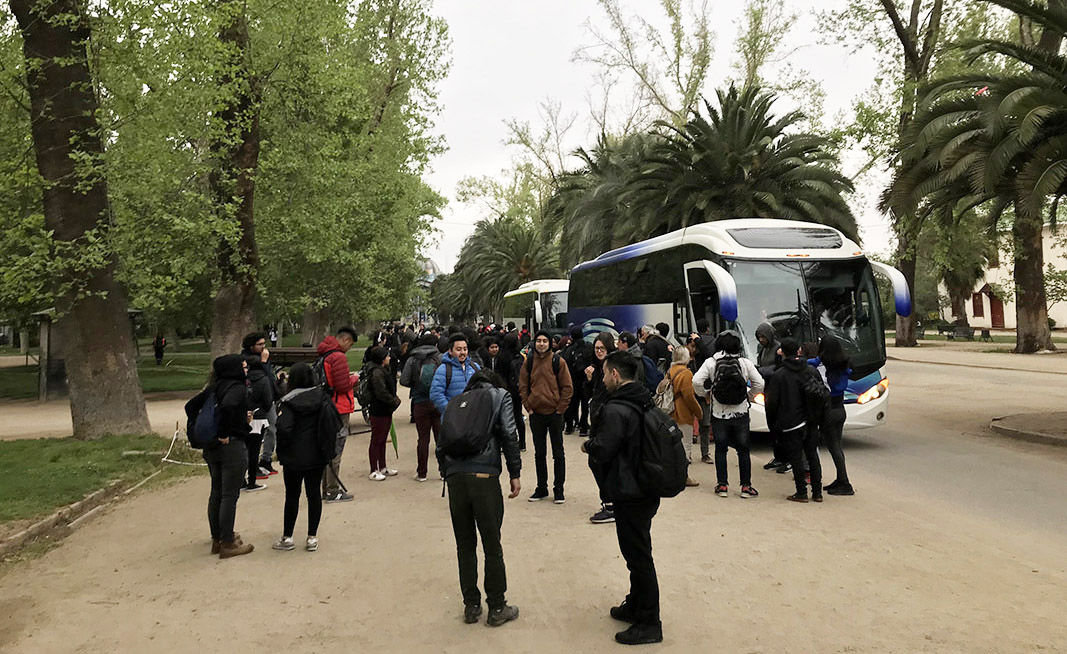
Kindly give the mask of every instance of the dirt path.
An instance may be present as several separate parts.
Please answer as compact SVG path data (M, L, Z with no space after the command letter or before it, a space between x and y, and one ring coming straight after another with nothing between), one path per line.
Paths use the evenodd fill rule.
M525 502L533 481L532 452L525 456L524 496L508 503L503 535L511 600L521 608L520 620L499 630L462 625L452 535L440 484L413 482L413 429L401 425L401 476L380 484L365 480L366 436L350 438L344 474L357 501L325 507L318 553L271 551L281 523L282 486L276 477L263 492L241 497L237 528L258 549L250 556L223 562L209 556L204 510L208 485L202 477L126 501L75 533L63 546L36 561L19 565L0 579L0 650L55 652L197 651L400 652L616 652L611 635L621 627L606 612L626 591L626 574L612 527L587 523L597 495L573 437L568 437L568 501L565 506ZM1062 543L959 514L932 497L880 481L871 470L855 466L853 478L864 478L860 495L799 506L781 500L790 489L788 479L757 469L755 481L764 494L759 500L719 499L711 493L715 468L697 463L693 473L704 485L664 504L653 531L662 595L666 643L653 651L933 653L1067 651L1067 589Z
M0 441L30 438L70 437L72 430L72 424L69 405L66 401L55 401L43 405L33 400L25 401L8 401L0 402ZM146 405L152 427L155 432L168 437L174 434L176 422L185 421L184 406L188 398L194 396L195 392L185 393L160 393L148 398Z

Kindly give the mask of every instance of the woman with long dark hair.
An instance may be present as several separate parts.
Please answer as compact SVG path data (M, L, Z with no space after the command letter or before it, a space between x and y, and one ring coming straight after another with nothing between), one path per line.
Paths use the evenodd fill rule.
M837 338L829 335L823 337L819 345L817 358L810 359L809 363L821 371L831 392L828 408L820 428L823 440L836 468L836 478L834 482L824 487L826 493L832 495L854 495L854 490L848 478L842 445L843 429L846 418L843 400L851 372L849 359Z
M614 336L608 332L601 332L595 337L592 362L584 371L585 381L583 391L589 399L590 436L595 438L600 412L608 398L609 394L604 383L606 357L616 349ZM590 517L590 522L597 524L613 523L615 520L613 499L605 491L605 480L607 471L599 461L590 455L588 463L598 487L602 508Z
M367 354L367 364L364 374L370 375L371 399L368 413L371 427L371 437L368 451L371 472L369 478L374 481L383 481L388 477L396 476L399 472L386 466L386 445L392 424L393 414L402 402L396 393L396 378L390 371L390 352L383 347L375 346Z

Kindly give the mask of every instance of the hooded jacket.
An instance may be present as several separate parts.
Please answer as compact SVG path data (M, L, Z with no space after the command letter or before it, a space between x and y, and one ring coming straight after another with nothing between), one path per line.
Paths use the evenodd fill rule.
M396 381L390 370L379 364L368 361L362 374L369 375L369 380L371 391L371 400L368 409L369 415L377 417L390 417L400 405L402 400L396 395Z
M763 322L756 329L755 333L758 341L758 337L763 336L767 341L767 345L758 344L755 363L758 368L775 368L782 364L781 357L777 354L780 344L773 326L767 322Z
M216 403L219 427L218 438L235 438L243 440L250 434L251 430L247 415L252 408L246 374L242 365L244 358L240 354L224 355L214 360L213 365L216 380L213 391Z
M646 339L643 345L643 355L651 359L657 367L661 366L661 363L665 361L670 365L670 343L657 332L654 334L650 334Z
M442 357L442 362L435 372L430 391L430 396L439 413L443 416L448 403L451 399L461 394L465 389L470 380L481 367L469 360L461 364L448 353ZM447 377L447 370L450 366L452 370L451 384L446 385Z
M325 356L324 367L327 383L333 391L332 399L339 413L343 415L354 413L355 407L355 402L353 389L354 385L351 377L347 358L335 337L331 335L326 337L317 347L317 352L320 357Z
M436 345L426 345L414 348L410 353L405 364L401 375L400 384L411 389L410 398L412 404L420 404L430 402L430 386L421 383L424 366L432 366L434 370L440 365L442 357Z
M594 357L591 364L594 369L592 378L585 378L583 373L584 385L584 392L589 404L589 419L591 424L595 421L600 411L608 399L609 395L603 381L604 377L604 362Z
M643 426L643 411L652 404L651 395L643 385L637 382L629 382L612 393L591 426L591 437L586 443L586 451L605 472L604 489L606 496L617 502L635 501L649 498L638 482L636 476Z
M573 383L566 361L560 356L558 373L553 372L553 358L558 355L550 350L542 354L533 350L530 355L532 362L528 359L522 366L519 372L519 389L524 407L530 412L543 415L562 414L568 409L573 392Z
M766 409L768 425L772 432L791 431L806 424L807 420L807 406L804 394L801 375L813 374L814 372L808 365L806 360L794 357L785 360L781 368L768 379L766 386Z
M318 387L294 389L282 398L279 406L277 428L277 452L279 461L287 470L312 470L325 467L335 457L337 435L344 428L340 417L328 394Z
M277 382L269 363L263 362L261 356L248 351L243 351L242 354L248 366L248 382L251 392L251 399L254 413L253 418L259 420L267 419L267 416L280 394Z
M482 453L469 458L456 459L443 455L438 449L436 452L441 474L446 479L453 474L478 474L501 475L503 468L500 455L503 453L510 479L520 479L521 467L521 459L513 407L510 395L507 390L494 387L486 381L479 380L472 388L487 388L492 389L494 417L492 421L492 435Z

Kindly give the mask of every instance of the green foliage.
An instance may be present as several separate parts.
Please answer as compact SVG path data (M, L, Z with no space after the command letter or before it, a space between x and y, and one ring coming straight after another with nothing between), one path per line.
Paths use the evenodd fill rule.
M1047 308L1051 310L1053 306L1062 302L1067 301L1067 270L1056 269L1052 264L1048 264L1044 276Z

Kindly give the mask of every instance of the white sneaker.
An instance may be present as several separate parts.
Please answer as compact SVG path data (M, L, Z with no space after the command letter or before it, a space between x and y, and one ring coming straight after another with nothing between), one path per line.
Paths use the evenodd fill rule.
M387 468L380 471L383 474L388 477L398 476L398 471L394 469L389 469Z
M379 471L375 471L369 474L369 479L373 481L384 481L387 477Z
M283 536L271 546L274 550L287 551L291 551L295 549L295 545L292 537L287 537Z
M306 551L311 552L317 551L318 545L318 541L317 537L313 536L308 536L306 543Z
M418 482L425 482L427 481L427 477L423 476L419 476L416 472L413 477L414 480Z

